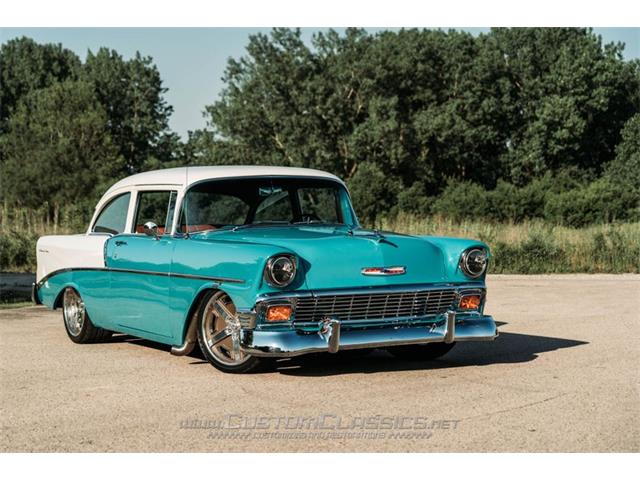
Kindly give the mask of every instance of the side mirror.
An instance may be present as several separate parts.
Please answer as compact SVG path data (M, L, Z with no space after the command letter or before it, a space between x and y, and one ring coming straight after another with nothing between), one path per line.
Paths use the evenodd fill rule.
M146 235L154 237L157 241L159 239L158 230L158 229L157 225L153 222L148 222L143 225L143 230Z

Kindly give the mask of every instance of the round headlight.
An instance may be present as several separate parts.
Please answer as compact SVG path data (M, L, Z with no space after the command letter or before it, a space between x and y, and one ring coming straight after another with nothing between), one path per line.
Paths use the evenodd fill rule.
M295 256L282 254L271 257L268 261L265 270L265 279L270 286L282 288L287 286L294 280L296 273L296 260Z
M476 247L466 250L462 255L460 261L460 266L465 275L472 278L477 278L484 274L487 268L487 253L485 249Z

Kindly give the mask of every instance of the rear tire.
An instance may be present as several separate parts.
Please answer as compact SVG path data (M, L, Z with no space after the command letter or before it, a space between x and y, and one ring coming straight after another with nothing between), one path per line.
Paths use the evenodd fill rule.
M455 342L449 344L441 342L424 344L392 347L387 349L391 354L400 359L412 361L424 361L433 360L441 357L448 353L455 345Z
M254 357L239 350L239 327L233 323L237 321L235 317L235 307L231 299L224 291L210 291L203 299L198 314L198 342L201 350L206 359L217 369L226 373L247 373L265 369L272 363L267 359Z
M94 343L106 340L111 336L112 332L95 326L91 321L86 311L83 300L78 292L71 287L67 287L64 291L62 301L63 317L65 329L70 339L75 343L81 344L90 343Z

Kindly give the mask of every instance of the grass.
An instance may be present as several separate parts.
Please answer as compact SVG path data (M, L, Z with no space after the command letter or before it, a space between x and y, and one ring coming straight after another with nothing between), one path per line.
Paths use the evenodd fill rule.
M86 211L71 207L60 209L54 209L54 213L50 214L48 206L44 204L41 209L36 210L18 207L10 207L5 204L0 207L0 271L13 272L34 272L36 264L35 246L38 238L45 235L80 233L86 230L86 224L88 223Z
M540 220L527 221L515 224L509 223L490 223L479 220L456 222L436 217L427 218L403 214L390 219L382 219L379 223L379 228L411 234L462 237L477 239L485 242L491 247L493 256L491 273L640 273L640 223L601 224L583 228L574 228L546 223Z
M4 310L17 308L21 308L26 307L33 306L35 305L31 302L18 301L11 303L0 303L0 310Z
M382 218L376 223L378 228L410 234L463 237L481 240L490 245L493 256L491 273L640 273L640 223L601 224L583 228L572 228L536 220L519 223L493 223L480 220L456 222L441 217L422 217L406 214L401 214L392 218ZM60 209L55 215L49 215L46 206L40 211L18 208L10 208L5 205L0 210L0 271L35 271L35 243L40 235L80 233L85 231L89 213L74 208Z

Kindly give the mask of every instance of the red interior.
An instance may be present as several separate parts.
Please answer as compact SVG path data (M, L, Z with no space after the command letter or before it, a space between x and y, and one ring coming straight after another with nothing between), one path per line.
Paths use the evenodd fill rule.
M200 225L190 225L187 227L186 225L182 225L181 228L182 231L186 231L189 233L197 231L208 230L216 229L216 227L212 225L206 224L202 224ZM144 225L137 225L136 228L136 233L144 233ZM158 235L163 235L165 232L165 227L158 226Z
M136 227L136 233L144 233L144 225L139 225L137 226ZM166 228L158 226L157 231L158 235L162 235L165 233L165 229Z
M190 226L182 225L181 227L182 231L187 231L185 232L189 233L197 231L210 230L215 230L216 228L215 226L207 224L202 224L200 225L188 225Z

